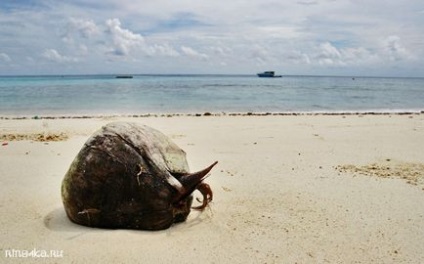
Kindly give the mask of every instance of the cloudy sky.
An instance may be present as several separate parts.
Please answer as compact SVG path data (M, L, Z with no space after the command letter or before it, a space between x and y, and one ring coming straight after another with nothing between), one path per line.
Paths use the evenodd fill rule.
M163 74L174 73L195 73L252 74L265 70L275 70L280 74L313 75L424 76L424 0L249 0L183 0L175 1L153 0L70 0L66 1L46 0L0 0L0 75L19 74L52 74L153 73Z

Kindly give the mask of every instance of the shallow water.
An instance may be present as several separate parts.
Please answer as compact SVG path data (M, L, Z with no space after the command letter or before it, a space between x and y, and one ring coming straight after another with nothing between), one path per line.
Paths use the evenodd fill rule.
M259 78L255 76L199 75L136 75L131 79L117 79L111 75L88 75L86 76L42 76L20 77L0 77L0 115L77 115L118 114L176 113L217 112L316 112L373 111L379 112L394 111L422 111L424 107L424 78L319 77L315 76L285 76L281 78Z

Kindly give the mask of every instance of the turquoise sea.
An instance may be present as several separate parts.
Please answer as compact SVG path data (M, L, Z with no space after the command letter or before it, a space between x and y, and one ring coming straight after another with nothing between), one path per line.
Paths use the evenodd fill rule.
M295 76L283 76L283 78L259 78L254 75L235 76L231 75L136 75L131 79L118 79L113 75L87 75L83 76L0 76L0 116L86 115L141 115L151 113L198 113L211 112L215 113L250 112L331 112L420 112L424 110L424 78L387 78L353 77Z

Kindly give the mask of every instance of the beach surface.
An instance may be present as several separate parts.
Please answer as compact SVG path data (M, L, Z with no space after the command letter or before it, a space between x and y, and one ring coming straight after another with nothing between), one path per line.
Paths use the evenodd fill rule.
M0 120L0 263L267 263L424 263L424 114L355 115L229 116L118 117ZM174 225L165 231L107 230L78 226L67 219L62 204L60 190L61 182L72 161L88 137L103 125L115 121L129 121L152 126L170 137L185 151L192 171L200 170L215 161L219 162L206 180L214 192L214 201L202 212L192 211L186 222Z

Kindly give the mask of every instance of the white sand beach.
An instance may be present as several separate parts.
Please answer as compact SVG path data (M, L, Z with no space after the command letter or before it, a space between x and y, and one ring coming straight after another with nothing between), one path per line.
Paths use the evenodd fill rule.
M0 263L424 263L424 114L398 115L358 115L241 116L222 116L124 117L76 119L0 119ZM165 231L106 230L79 226L70 222L64 212L60 191L61 182L70 164L88 137L104 124L117 120L135 122L152 126L170 137L185 151L192 171L200 170L215 161L219 162L205 181L210 184L214 193L214 201L201 213L193 210L186 222L174 225ZM38 252L55 250L51 258L22 256L22 252L34 250Z

